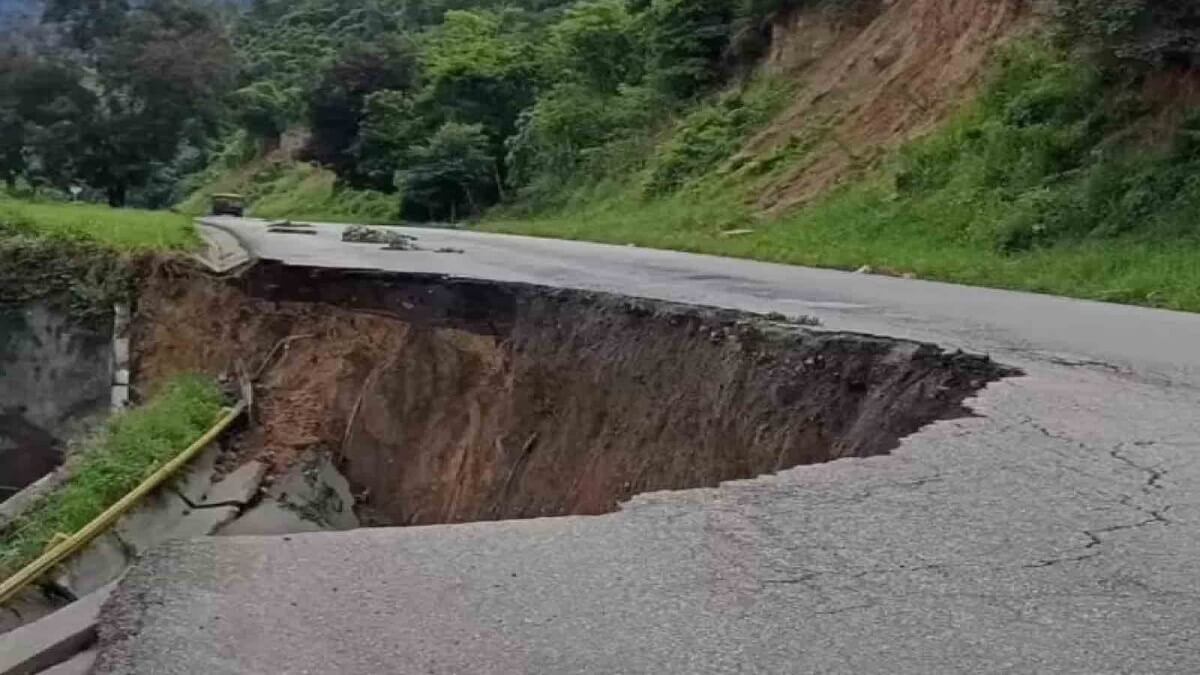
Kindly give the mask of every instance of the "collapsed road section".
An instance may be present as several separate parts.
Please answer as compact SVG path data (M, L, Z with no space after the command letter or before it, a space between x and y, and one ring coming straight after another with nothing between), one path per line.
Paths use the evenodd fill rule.
M280 472L313 453L331 458L351 484L358 519L366 525L413 525L610 512L633 495L649 491L701 487L834 459L882 454L928 422L965 414L963 399L1011 371L981 356L944 352L934 346L871 336L825 332L760 316L585 292L388 273L308 268L263 261L235 277L214 278L189 268L161 266L142 283L133 329L135 379L147 390L183 371L228 378L251 372L258 382L252 423L232 444L225 461L231 466L258 459Z
M141 266L128 330L133 390L142 400L194 373L243 388L253 382L250 413L229 435L206 449L173 485L161 490L43 580L44 589L73 600L107 587L141 557L170 540L203 536L275 535L317 531L604 514L641 493L704 487L841 458L882 455L929 422L969 414L962 402L987 384L1016 372L981 356L945 352L934 345L816 329L810 319L795 320L574 290L409 274L316 268L261 261L234 274L213 275L178 259ZM6 626L13 628L57 609L62 601L44 602L28 591Z
M153 546L125 576L100 620L98 672L277 672L287 664L314 672L705 672L814 670L917 673L995 668L1064 672L1194 672L1195 559L1197 446L1194 316L995 291L569 243L421 233L426 249L463 244L462 256L370 251L338 241L335 228L272 242L255 240L252 223L241 228L259 256L286 258L219 279L173 263L140 275L134 310L134 399L152 402L174 373L199 370L229 383L257 380L250 419L212 455L214 488L234 482L246 489L192 515L231 517L212 534L262 533L262 515L294 514L329 529L508 518L505 522L260 536L207 537ZM971 387L1010 372L990 362L915 344L750 315L507 283L514 281L642 294L751 310L817 311L830 326L995 351L1026 373L970 392ZM625 495L659 487L694 487L803 462L881 452L924 421L950 417L904 437L892 456L827 462L704 489ZM411 275L411 271L449 270L490 283ZM542 514L598 512L621 509L603 517L523 518ZM359 265L409 271L401 275L347 271Z

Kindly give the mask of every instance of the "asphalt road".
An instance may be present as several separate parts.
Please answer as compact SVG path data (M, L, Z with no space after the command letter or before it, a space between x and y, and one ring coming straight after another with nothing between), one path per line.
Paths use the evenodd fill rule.
M830 328L885 334L1022 357L1054 356L1074 360L1097 360L1140 373L1200 381L1200 316L1040 295L647 249L451 230L394 228L417 238L421 251L388 251L377 245L341 243L342 225L318 224L315 235L273 234L259 221L216 217L206 221L236 235L258 255L300 265L393 270L577 288L761 312L816 315ZM462 250L461 254L436 252L444 248Z
M140 673L979 673L1200 673L1200 491L1200 317L1021 294L644 250L454 232L416 232L422 246L461 248L465 253L397 252L340 243L333 225L314 236L269 234L252 221L222 221L259 255L301 264L393 269L569 286L753 310L816 315L831 329L869 331L991 352L1028 374L992 385L970 403L977 416L927 426L889 457L842 461L710 489L640 496L618 514L599 517L178 543L152 554L127 578L107 612L99 672Z

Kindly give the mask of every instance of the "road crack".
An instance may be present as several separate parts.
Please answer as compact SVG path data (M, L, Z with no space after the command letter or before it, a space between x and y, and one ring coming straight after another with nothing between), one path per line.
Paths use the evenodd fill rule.
M185 503L190 510L207 510L228 507L234 507L241 509L247 506L247 502L243 500L230 500L219 502L213 502L197 503L193 501L180 490L173 486L168 488L170 492L174 493L178 497Z
M1117 532L1133 530L1152 525L1169 525L1170 521L1157 512L1147 512L1152 516L1140 522L1115 525L1097 529L1084 530L1080 533L1090 541L1081 549L1085 552L1079 555L1046 559L1022 566L1028 569L1037 569L1055 566L1060 564L1085 561L1097 557L1104 552L1100 549L1105 543L1104 535L1111 534ZM1145 510L1135 506L1141 511Z
M1154 525L1169 526L1173 523L1166 515L1172 506L1152 507L1137 503L1135 495L1120 493L1116 500L1121 506L1138 512L1147 517L1136 522L1082 530L1080 534L1089 540L1078 554L1043 559L1023 566L1029 569L1039 569L1069 563L1082 562L1101 555L1108 535ZM1144 478L1140 488L1141 493L1151 497L1165 489L1163 482L1168 471L1160 467L1139 463L1124 452L1130 443L1121 443L1106 453L1115 461L1142 474ZM1076 439L1049 429L1026 416L1023 421L1030 427L1048 438L1073 445L1084 450L1095 451L1092 447ZM1131 445L1139 447L1151 446L1153 442L1136 442Z
M1141 464L1126 456L1123 452L1127 444L1122 443L1110 451L1110 455L1118 461L1132 468L1145 474L1147 478L1145 483L1144 490L1159 490L1164 488L1162 481L1168 472L1156 466L1149 466ZM1143 447L1153 444L1149 443L1134 443L1139 447Z

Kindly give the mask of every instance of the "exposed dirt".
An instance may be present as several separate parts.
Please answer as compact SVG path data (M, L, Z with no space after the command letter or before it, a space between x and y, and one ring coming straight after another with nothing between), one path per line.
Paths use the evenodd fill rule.
M155 274L146 280L134 326L136 378L147 387L178 371L198 370L218 375L263 369L252 426L241 439L241 457L266 456L280 469L310 448L335 454L360 499L359 515L372 524L417 524L607 512L634 494L653 490L698 487L835 458L886 453L904 436L939 418L964 414L963 399L1008 371L981 357L944 353L932 346L865 336L815 332L740 314L584 293L259 264L241 279L217 280L195 274Z
M933 128L959 107L979 82L989 54L997 44L1029 24L1031 13L1025 0L882 0L856 22L812 8L783 13L774 22L767 68L797 81L804 87L794 103L765 130L751 140L743 154L759 158L789 151L802 156L792 158L789 170L771 178L758 194L758 207L772 212L799 205L828 190L850 175L871 166L889 150Z

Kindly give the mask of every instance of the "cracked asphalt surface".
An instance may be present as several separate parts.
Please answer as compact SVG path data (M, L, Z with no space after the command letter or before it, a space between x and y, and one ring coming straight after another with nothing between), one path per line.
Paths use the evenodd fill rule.
M306 264L375 267L574 286L760 311L815 314L831 329L870 331L990 352L1028 374L994 384L969 403L977 416L933 424L910 438L891 456L831 463L703 490L643 495L612 516L175 543L152 554L128 576L105 613L100 673L721 673L754 672L953 673L961 672L1200 673L1200 491L1200 316L670 253L451 232L415 232L423 245L461 247L465 254L399 253L340 244L335 227L322 227L319 236L269 235L253 221L222 222L260 255Z

